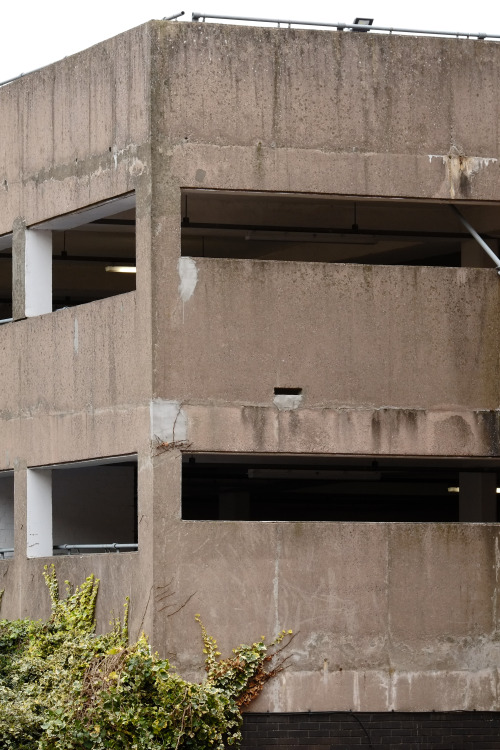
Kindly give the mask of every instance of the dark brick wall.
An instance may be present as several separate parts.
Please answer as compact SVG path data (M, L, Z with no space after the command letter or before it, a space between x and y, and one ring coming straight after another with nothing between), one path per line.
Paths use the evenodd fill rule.
M500 713L486 712L408 713L387 713L311 712L286 714L268 713L264 714L248 713L244 716L242 750L277 750L281 748L316 750L357 750L370 747L383 750L500 750Z

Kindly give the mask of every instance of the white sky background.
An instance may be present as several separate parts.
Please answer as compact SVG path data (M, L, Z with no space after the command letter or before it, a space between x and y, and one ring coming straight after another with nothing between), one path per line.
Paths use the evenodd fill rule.
M124 0L117 2L106 0L86 0L82 2L55 0L3 0L0 4L0 82L63 58L151 19L159 19L184 10L185 15L180 22L190 19L193 11L217 14L326 22L339 22L352 23L355 17L367 16L375 18L374 25L396 27L467 32L483 32L500 35L500 3L490 0L463 0L416 0L345 0L341 2L310 0L304 3L281 0L189 0L197 4L189 5L183 0Z

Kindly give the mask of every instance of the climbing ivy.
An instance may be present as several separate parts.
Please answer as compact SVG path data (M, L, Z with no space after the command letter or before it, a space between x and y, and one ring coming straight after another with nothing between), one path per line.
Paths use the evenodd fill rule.
M0 747L4 750L150 750L189 748L194 750L223 749L227 746L239 747L241 739L241 709L258 695L267 681L284 667L279 655L292 631L282 631L268 647L263 638L251 645L237 647L230 658L221 659L215 639L208 634L199 617L206 660L206 679L199 684L186 681L170 668L169 662L152 652L144 634L133 644L128 643L128 600L123 621L115 620L109 633L95 635L95 607L99 581L90 575L76 590L66 581L66 597L60 600L56 572L52 565L43 572L53 608L48 622L28 620L0 621Z

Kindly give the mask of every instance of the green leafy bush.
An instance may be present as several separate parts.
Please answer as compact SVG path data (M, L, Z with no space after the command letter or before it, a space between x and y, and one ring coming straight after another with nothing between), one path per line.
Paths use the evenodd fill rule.
M263 640L234 649L232 658L221 659L215 639L208 635L198 616L202 631L207 675L202 684L190 683L171 670L169 663L152 652L144 634L133 645L128 644L128 601L123 622L115 620L109 633L96 636L94 614L99 581L90 576L75 591L66 581L66 598L60 599L54 566L44 572L52 604L52 614L47 622L26 620L0 621L0 747L4 750L157 750L166 748L219 749L240 744L241 709L258 695L267 680L283 668L283 662L275 663L283 647L282 642L291 632L282 631L268 648Z

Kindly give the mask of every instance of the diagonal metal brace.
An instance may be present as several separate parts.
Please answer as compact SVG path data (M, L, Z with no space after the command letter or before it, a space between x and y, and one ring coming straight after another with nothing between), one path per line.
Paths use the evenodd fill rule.
M495 265L498 274L500 275L500 260L498 257L478 233L463 216L456 206L450 203L450 208L454 211L463 225L493 261Z

